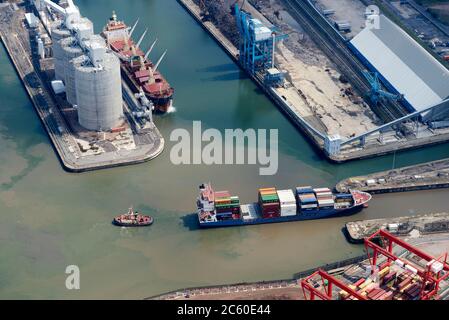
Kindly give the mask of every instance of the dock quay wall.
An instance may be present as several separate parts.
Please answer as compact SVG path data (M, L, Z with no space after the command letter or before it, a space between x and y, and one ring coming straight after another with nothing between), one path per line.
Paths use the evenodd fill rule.
M262 80L251 74L247 73L248 75L265 94L271 101L275 103L294 125L301 131L317 150L330 160L335 161L326 154L323 148L324 144L323 140L318 137L309 130L308 131L306 121L299 115L288 105L284 99L275 92L274 88L269 88L264 84ZM212 37L224 50L228 55L239 67L243 69L239 62L238 55L239 51L221 32L218 28L209 21L203 21L201 17L201 12L198 6L191 0L177 0L198 23L202 26L205 31L209 33Z
M138 154L126 158L116 159L110 159L99 161L88 161L78 162L70 150L70 145L74 145L76 142L73 134L57 103L54 93L36 68L32 61L25 44L9 30L10 25L3 21L0 25L0 39L6 50L8 56L27 93L30 98L34 108L42 123L61 164L64 169L69 172L83 172L141 163L148 161L156 157L163 151L165 142L158 129L154 127L154 134L159 137L152 148L148 150L144 149ZM26 32L28 29L19 29L15 32ZM22 14L22 12L15 12L14 15ZM11 25L15 20L11 20Z
M246 73L266 95L306 137L311 142L313 147L329 161L335 163L344 163L350 161L362 159L366 159L389 154L395 152L416 149L424 146L428 146L445 143L449 140L449 133L445 133L429 137L412 139L407 141L402 141L385 145L381 145L374 147L360 149L360 148L334 155L329 155L324 149L324 142L322 138L318 136L309 128L310 124L300 115L278 94L274 88L266 86L261 79L254 75ZM177 0L187 11L203 28L218 43L237 65L243 69L239 62L238 55L238 50L211 21L203 21L200 8L191 0Z
M358 256L320 266L317 268L308 269L294 274L292 279L286 279L267 281L249 282L245 282L233 284L197 287L183 288L166 293L145 298L145 300L162 300L171 299L189 294L191 296L198 296L198 295L214 293L218 294L257 290L262 287L267 288L280 288L292 285L297 285L299 280L308 276L315 272L318 268L324 270L332 274L340 271L339 269L344 268L350 265L364 261L367 259L366 253Z

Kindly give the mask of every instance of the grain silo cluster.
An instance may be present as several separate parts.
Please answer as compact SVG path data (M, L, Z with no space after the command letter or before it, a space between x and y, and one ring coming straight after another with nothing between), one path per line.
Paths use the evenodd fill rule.
M110 51L102 37L94 34L92 22L88 19L80 16L78 9L66 15L64 20L54 24L52 29L53 51L55 67L55 79L64 81L67 101L78 109L78 118L80 125L89 130L96 131L107 131L120 125L123 118L120 66L119 59Z

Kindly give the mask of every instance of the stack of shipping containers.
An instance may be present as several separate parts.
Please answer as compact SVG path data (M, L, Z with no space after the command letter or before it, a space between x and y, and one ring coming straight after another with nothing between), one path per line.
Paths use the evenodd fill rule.
M259 189L258 196L259 200L259 204L263 218L271 218L280 216L280 207L279 198L275 188L263 188Z
M293 216L297 214L297 209L296 200L292 190L278 190L277 193L279 199L280 205L280 215L283 216Z
M239 197L235 196L231 196L228 191L218 191L214 193L215 206L216 216L217 220L221 220L240 219L240 204Z
M335 204L334 201L333 194L329 188L315 188L317 189L313 189L317 199L319 208L322 209L333 209Z
M313 191L312 187L308 186L306 187L297 187L296 190L296 196L298 212L304 212L317 210L318 206L317 198L316 197Z
M335 205L339 207L339 208L344 207L348 207L352 205L353 205L353 198L352 194L348 193L350 194L340 193L342 194L336 194L335 197Z
M348 286L352 289L371 300L415 300L419 299L421 288L422 290L422 280L415 272L407 269L394 270L394 268L389 266L388 263L385 263L379 267L380 271L378 273L378 281L376 281L371 278L362 278ZM340 290L339 295L342 300L348 298L348 293Z

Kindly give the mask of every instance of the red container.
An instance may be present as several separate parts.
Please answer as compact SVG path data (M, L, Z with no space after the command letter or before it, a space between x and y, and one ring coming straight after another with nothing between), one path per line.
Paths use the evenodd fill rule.
M380 290L373 298L373 300L377 300L381 297L386 293L386 291L382 289L380 289Z
M378 299L385 300L392 300L393 296L393 292L392 291L388 291L390 292L387 292Z
M279 208L280 206L280 204L278 203L262 203L261 206L262 204L262 208Z
M360 279L356 282L355 281L354 286L358 287L363 283L365 282L365 279L362 278Z
M384 290L380 289L373 289L369 294L368 292L368 297L369 299L373 299L376 296L382 291Z
M273 212L275 213L271 212L270 213L266 212L268 213L262 213L262 216L264 219L271 218L279 217L280 215L279 213Z
M230 191L216 191L214 194L216 198L224 198L231 197L230 193L228 192Z
M400 290L406 287L412 280L411 278L408 278L406 279L399 284L399 290Z
M381 264L379 268L379 270L383 270L384 269L388 266L389 266L389 262L384 262L386 263Z

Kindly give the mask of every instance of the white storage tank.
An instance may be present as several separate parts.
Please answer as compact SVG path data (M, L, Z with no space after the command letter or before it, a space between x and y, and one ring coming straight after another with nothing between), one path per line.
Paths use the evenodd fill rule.
M64 53L60 44L60 40L67 38L71 36L71 32L60 23L54 23L51 29L52 47L54 61L55 73L55 80L65 80L64 65Z
M115 55L105 49L101 53L100 44L90 43L88 45L92 47L95 53L90 56L84 56L76 58L74 62L83 59L85 62L75 66L75 76L78 112L79 123L88 130L102 131L109 130L120 125L123 118L120 64L118 59Z
M79 45L75 37L69 37L61 40L60 43L61 47L64 54L64 80L66 91L66 97L68 102L73 105L77 104L76 94L75 77L75 69L71 60L82 55L83 55L83 51Z

